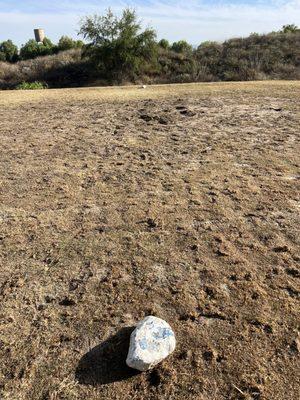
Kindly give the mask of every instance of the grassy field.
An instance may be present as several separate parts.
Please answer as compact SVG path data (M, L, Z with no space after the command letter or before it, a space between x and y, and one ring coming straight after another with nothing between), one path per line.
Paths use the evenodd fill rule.
M300 81L263 81L261 82L231 82L209 83L158 85L147 86L146 91L138 86L92 87L86 88L64 89L60 89L24 91L14 91L10 90L1 92L0 101L0 106L10 106L29 102L58 101L70 103L76 101L82 101L86 102L90 101L109 102L154 99L174 97L182 95L187 96L198 96L221 95L235 93L251 95L268 95L271 87L272 95L278 94L282 97L291 97L300 90Z
M0 286L0 398L7 400L38 400L115 399L156 400L161 399L228 400L295 400L300 396L300 306L300 240L299 236L300 198L300 82L229 83L151 86L145 89L134 87L0 92L0 257L1 263ZM133 326L147 314L165 318L174 328L178 343L175 353L150 373L135 374L125 366L128 338Z

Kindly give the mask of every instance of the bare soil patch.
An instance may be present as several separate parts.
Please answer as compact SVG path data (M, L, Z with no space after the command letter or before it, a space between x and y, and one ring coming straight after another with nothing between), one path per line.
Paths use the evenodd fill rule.
M1 263L0 286L0 398L14 400L117 399L278 400L294 400L300 397L299 371L300 335L299 317L300 285L299 219L300 207L300 155L299 136L300 82L256 83L158 86L140 90L136 88L61 90L34 92L0 92L0 257ZM136 374L124 366L130 328L145 316L151 314L166 319L176 331L178 347L172 356L150 373Z

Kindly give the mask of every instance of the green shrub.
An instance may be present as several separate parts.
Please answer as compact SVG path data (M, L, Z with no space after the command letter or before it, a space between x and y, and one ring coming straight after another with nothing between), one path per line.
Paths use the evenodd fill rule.
M169 41L165 39L161 39L158 43L158 47L159 46L164 49L167 50L171 48Z
M295 33L300 31L300 29L294 24L287 24L289 25L284 25L281 31L281 33Z
M70 37L66 36L62 36L59 41L57 47L59 52L60 51L71 50L71 49L82 48L84 44L81 40L74 40Z
M36 90L45 89L48 87L44 83L36 81L34 82L23 82L18 85L17 85L16 89L19 90Z
M174 52L179 53L192 54L193 50L193 47L188 42L184 40L179 40L181 41L175 42L173 43L171 48Z
M44 56L54 54L56 51L56 46L54 46L50 39L46 38L45 38L42 43L38 43L33 39L29 40L26 44L21 47L20 54L21 59L24 60L33 59L40 56Z

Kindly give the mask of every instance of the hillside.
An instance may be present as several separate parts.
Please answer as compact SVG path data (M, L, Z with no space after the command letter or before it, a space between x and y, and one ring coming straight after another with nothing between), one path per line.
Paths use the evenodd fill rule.
M176 52L172 50L158 47L155 59L146 63L140 68L139 72L127 77L110 76L109 71L99 72L88 58L82 58L82 49L69 50L52 56L39 57L33 60L29 60L12 63L0 62L0 89L13 88L22 82L29 82L40 81L51 87L63 87L118 84L123 83L174 83L210 81L239 81L281 79L300 79L300 31L292 32L276 32L265 35L254 34L246 38L238 38L229 40L221 44L214 42L205 42L192 52Z

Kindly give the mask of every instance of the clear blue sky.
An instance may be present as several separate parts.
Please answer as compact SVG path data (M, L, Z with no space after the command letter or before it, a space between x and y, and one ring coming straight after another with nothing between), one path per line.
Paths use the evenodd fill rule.
M118 0L114 1L102 0L43 0L39 1L29 0L0 0L0 41L10 38L18 44L23 43L33 36L33 28L38 27L44 28L48 37L55 41L64 34L76 37L80 18L85 15L95 13L103 13L109 6L118 14L125 6L130 6L136 9L145 26L150 25L157 30L159 38L166 37L171 41L185 39L195 45L206 40L222 40L235 36L245 36L252 32L267 32L279 29L283 24L294 23L300 26L300 0L215 0L211 1L205 0Z

